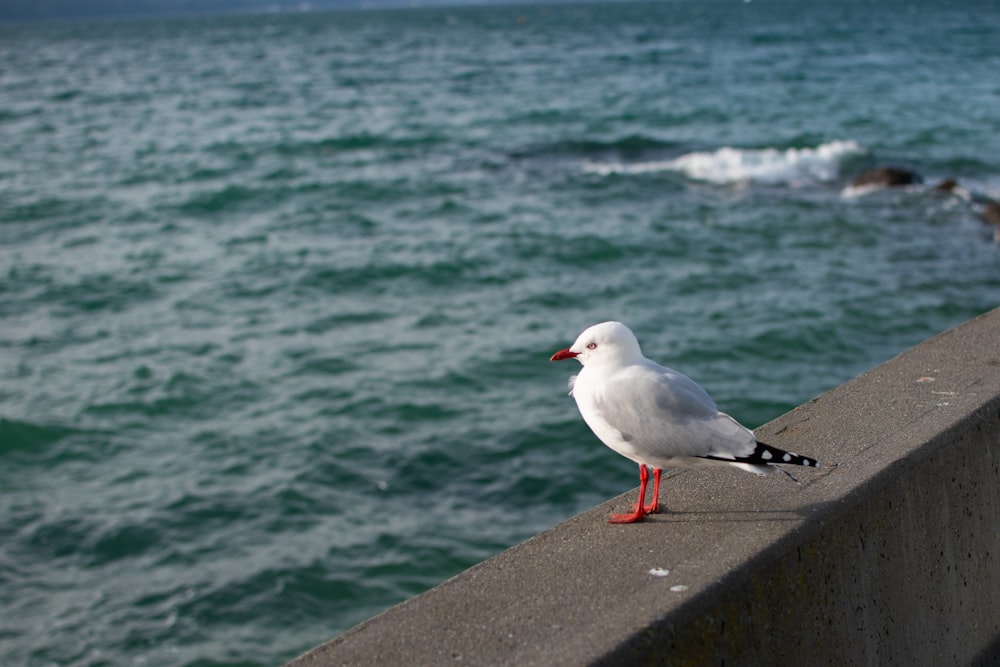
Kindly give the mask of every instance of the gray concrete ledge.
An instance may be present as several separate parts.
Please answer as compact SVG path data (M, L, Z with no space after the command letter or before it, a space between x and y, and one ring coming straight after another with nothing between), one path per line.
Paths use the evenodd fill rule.
M1000 633L1000 308L938 336L758 429L760 439L822 460L820 471L795 470L802 483L798 487L779 475L760 478L736 471L708 469L676 472L663 481L667 511L637 525L606 524L609 511L624 511L635 496L633 490L532 538L371 619L289 663L293 667L337 665L584 665L667 664L690 665L987 665L998 652ZM656 567L670 571L665 577L649 573Z

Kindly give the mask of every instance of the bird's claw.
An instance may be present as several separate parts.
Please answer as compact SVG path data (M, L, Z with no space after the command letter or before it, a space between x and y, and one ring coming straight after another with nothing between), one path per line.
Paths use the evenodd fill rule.
M642 520L645 515L645 512L637 512L630 514L611 514L607 523L618 524L634 523Z
M642 520L646 514L650 513L645 506L639 503L632 507L631 513L626 514L624 513L615 513L610 515L608 522L615 524L634 523Z

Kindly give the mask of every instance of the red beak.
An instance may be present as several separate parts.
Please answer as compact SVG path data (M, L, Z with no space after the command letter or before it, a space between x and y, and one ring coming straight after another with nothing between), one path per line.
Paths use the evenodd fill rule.
M573 352L568 348L558 351L551 356L550 361L556 361L578 357L580 353Z

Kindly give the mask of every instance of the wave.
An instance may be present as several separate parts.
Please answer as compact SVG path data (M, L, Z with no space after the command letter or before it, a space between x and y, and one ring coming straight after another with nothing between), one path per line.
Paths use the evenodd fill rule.
M48 446L78 432L74 429L60 425L29 422L0 417L0 455L15 450L33 451L37 452L39 448Z
M775 148L751 149L723 147L711 152L705 151L691 152L670 160L640 162L628 164L618 163L586 163L583 171L601 175L624 174L628 175L667 172L681 173L690 179L718 184L760 183L770 185L800 185L830 182L838 178L841 166L846 160L867 153L866 149L853 140L837 140L813 147L781 149Z

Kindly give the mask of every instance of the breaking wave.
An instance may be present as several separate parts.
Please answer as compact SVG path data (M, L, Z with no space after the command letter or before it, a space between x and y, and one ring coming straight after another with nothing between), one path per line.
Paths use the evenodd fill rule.
M603 175L622 174L642 174L660 172L676 172L694 180L720 184L758 183L770 185L802 185L831 182L838 178L841 166L845 160L865 154L866 149L853 140L837 140L813 147L780 149L776 148L746 149L722 147L714 151L701 151L688 153L673 159L632 163L587 163L584 167L585 172Z

